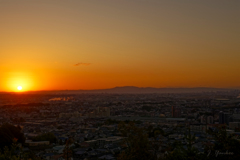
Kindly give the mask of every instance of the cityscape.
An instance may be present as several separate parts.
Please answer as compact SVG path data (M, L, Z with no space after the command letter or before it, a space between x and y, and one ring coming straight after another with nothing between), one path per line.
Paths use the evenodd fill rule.
M239 155L235 146L231 146L223 153L223 147L221 150L222 155L216 156L214 151L209 157L206 148L214 145L218 141L207 130L213 130L219 127L224 127L225 131L228 136L232 135L238 144L240 139L240 90L229 89L204 92L168 93L126 94L128 93L86 93L74 94L66 92L27 93L23 94L15 93L4 93L0 94L0 122L3 129L5 125L11 125L16 126L20 129L25 141L22 143L21 150L18 150L18 154L31 153L34 159L65 159L68 153L68 159L119 159L128 149L129 145L128 138L134 136L141 141L136 133L126 136L121 129L121 125L132 125L138 129L142 129L148 140L149 150L146 151L152 159L171 159L170 154L179 142L183 147L189 145L185 137L188 132L195 137L191 145L198 151L194 154L213 159L216 158L237 159ZM1 141L7 144L11 142L11 138L16 138L13 133L12 137L7 136L1 131ZM158 147L153 154L153 146ZM144 150L147 148L140 148L139 151ZM68 146L69 151L65 151Z
M234 0L57 0L0 0L0 160L240 160L240 50L240 0Z

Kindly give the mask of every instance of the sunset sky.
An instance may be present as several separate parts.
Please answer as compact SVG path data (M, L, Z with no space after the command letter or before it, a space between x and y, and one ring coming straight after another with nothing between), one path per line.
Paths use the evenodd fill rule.
M22 86L22 91L35 90L57 90L96 89L111 88L117 86L162 87L240 87L240 0L0 0L0 91L17 91L17 86Z

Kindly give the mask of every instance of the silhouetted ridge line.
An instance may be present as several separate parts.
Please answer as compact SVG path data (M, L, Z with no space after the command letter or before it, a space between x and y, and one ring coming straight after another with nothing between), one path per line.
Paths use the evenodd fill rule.
M146 87L126 86L120 86L116 87L107 89L85 90L62 90L42 91L29 91L20 93L10 92L0 92L1 95L1 93L18 94L25 94L23 93L32 94L73 94L92 93L96 93L123 94L141 94L160 93L186 93L203 92L207 92L226 91L237 90L237 88L211 88L205 87L185 88L160 88Z

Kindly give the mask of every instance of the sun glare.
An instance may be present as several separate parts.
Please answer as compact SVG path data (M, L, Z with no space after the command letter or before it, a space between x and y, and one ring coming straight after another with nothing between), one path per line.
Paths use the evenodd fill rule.
M18 86L17 88L19 91L22 90L22 86Z
M6 79L6 85L5 83L6 88L6 91L11 92L23 92L28 91L33 89L33 75L32 77L31 73L19 72L10 72L11 74L10 73ZM0 85L0 89L1 91L1 87Z

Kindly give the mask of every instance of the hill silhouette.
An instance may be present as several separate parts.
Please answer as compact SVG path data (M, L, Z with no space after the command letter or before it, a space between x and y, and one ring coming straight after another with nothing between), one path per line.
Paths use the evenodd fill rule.
M106 89L87 90L63 90L45 91L29 91L24 93L32 94L30 93L37 94L73 94L92 93L100 93L119 94L141 94L160 93L182 93L207 92L227 91L235 90L237 89L231 88L212 88L204 87L186 88L161 88L145 87L127 86L120 86L112 88Z

